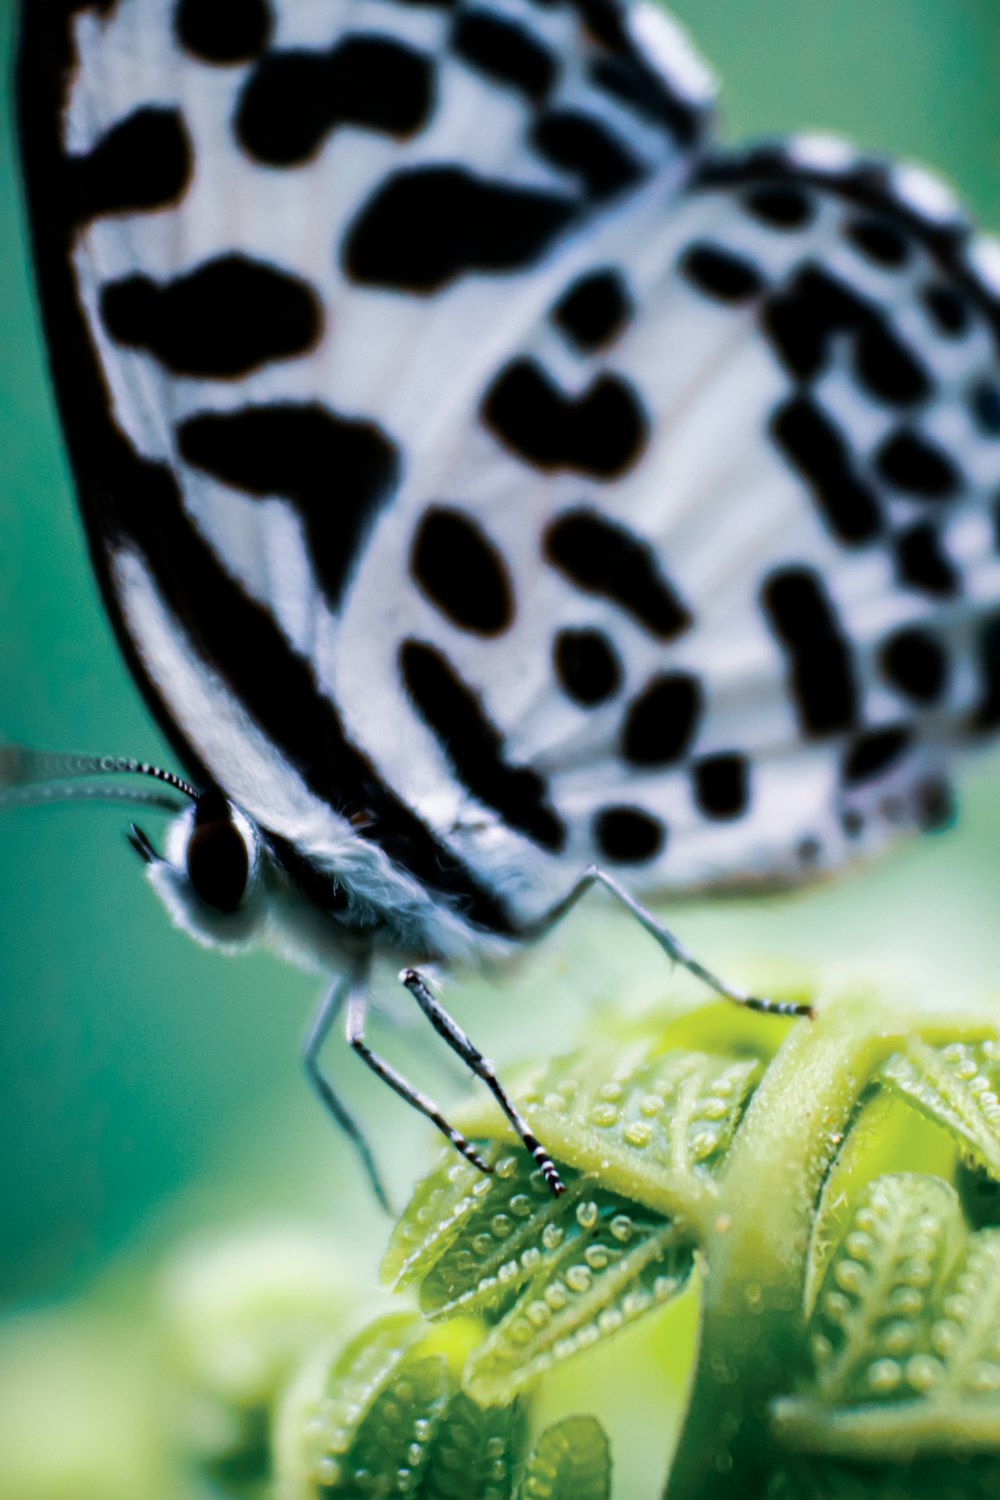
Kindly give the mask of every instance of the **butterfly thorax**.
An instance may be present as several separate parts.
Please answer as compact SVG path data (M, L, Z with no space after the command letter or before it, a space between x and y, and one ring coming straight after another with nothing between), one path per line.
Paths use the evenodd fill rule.
M311 971L327 973L345 960L374 952L405 962L504 955L514 937L474 927L460 907L429 898L418 886L387 880L378 862L366 857L365 842L358 833L356 849L349 839L325 861L304 858L293 841L262 828L213 786L171 822L161 858L147 841L149 878L176 923L202 944L237 952L263 944Z

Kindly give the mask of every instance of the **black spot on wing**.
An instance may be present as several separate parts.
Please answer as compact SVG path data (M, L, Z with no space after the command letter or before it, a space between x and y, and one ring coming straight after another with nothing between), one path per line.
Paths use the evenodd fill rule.
M620 476L638 460L646 441L648 426L640 401L631 386L615 375L602 374L579 396L565 394L535 361L518 358L501 371L483 399L482 418L495 435L525 461L543 469L566 469L604 480Z
M467 515L455 508L432 507L424 513L412 545L410 563L413 576L432 603L456 625L465 630L487 636L498 635L510 626L514 612L513 588L502 555L489 538Z
M805 228L815 215L815 199L804 187L791 184L765 183L747 190L741 196L742 206L754 219L776 229L793 230Z
M613 863L630 864L647 863L661 852L666 842L666 830L660 821L640 808L631 806L612 806L602 810L595 816L593 830L594 839L604 858Z
M926 399L932 390L927 373L891 327L886 316L824 270L808 265L785 287L768 298L762 312L762 329L786 368L798 380L811 380L822 374L832 358L837 342L850 339L856 374L866 390L877 399L893 405L911 405Z
M984 379L975 383L969 394L970 409L977 427L982 434L991 438L1000 436L1000 386L996 381Z
M926 400L931 395L931 382L925 371L913 355L884 322L873 320L859 334L855 351L856 373L862 385L870 394L890 405L909 406Z
M210 64L227 65L249 61L260 53L269 42L273 26L273 20L268 0L180 0L175 12L175 32L180 45L192 55Z
M880 535L882 523L876 496L872 488L854 469L851 450L839 431L817 402L804 394L787 401L775 411L770 423L772 436L783 455L807 481L823 518L835 536L849 546L867 542Z
M881 267L894 270L904 268L910 258L910 244L906 235L895 225L885 219L871 215L861 215L847 220L844 232L849 242L866 258Z
M852 840L858 838L864 830L865 819L860 810L852 807L844 810L841 815L841 822L845 835Z
M626 25L624 10L621 0L575 0L575 8L579 13L589 33L611 53L630 59L634 56L632 43Z
M550 318L578 348L589 352L607 346L621 333L633 312L631 300L623 278L618 271L609 268L588 273L575 280L551 310Z
M381 35L350 34L327 51L274 51L263 58L246 80L237 108L235 122L236 137L249 156L270 166L292 166L308 161L321 147L328 133L340 126L357 126L399 138L410 137L426 123L433 100L433 73L430 59L401 42Z
M504 758L504 741L474 691L458 676L449 660L433 646L408 638L399 649L400 670L407 693L440 744L459 778L473 795L500 814L506 823L544 848L558 852L565 843L565 828L547 801L545 783L534 769L511 766Z
M666 641L676 638L692 625L692 616L661 572L653 548L620 525L608 520L596 512L580 509L563 514L550 525L544 537L545 556L551 564L584 591L612 601L655 636Z
M728 752L700 759L692 766L694 796L699 809L709 818L716 820L727 820L739 817L746 811L749 803L749 767L745 756Z
M343 254L346 273L356 282L429 295L460 276L474 272L511 272L536 262L576 213L574 201L548 192L489 180L456 166L417 167L389 175L360 211L347 231Z
M323 328L323 308L309 284L269 266L234 255L213 260L163 286L141 275L106 284L101 293L101 316L109 335L124 346L147 349L174 374L228 378L243 375L268 362L304 354L317 343Z
M590 78L598 88L645 120L666 128L679 145L686 146L693 144L701 128L703 116L699 108L675 92L661 75L657 74L634 54L630 55L604 55L595 59L590 68Z
M535 150L552 165L579 178L589 198L599 200L609 198L638 182L644 174L644 167L623 142L602 122L581 112L565 109L548 111L536 124L531 137Z
M912 739L911 731L901 726L893 726L860 735L849 747L845 755L842 773L844 784L851 786L872 780L891 769L909 749Z
M232 413L202 413L184 421L177 432L182 459L229 486L255 496L282 496L294 502L307 529L310 554L331 607L336 608L366 531L378 509L392 491L398 471L398 454L390 440L373 424L346 420L318 405L249 406Z
M971 322L971 307L967 298L959 291L946 283L933 283L922 289L921 298L938 332L950 338L959 338L967 332Z
M789 372L798 380L811 380L821 373L831 352L832 339L837 335L855 330L867 320L868 308L849 288L822 269L807 264L790 282L767 298L762 313L762 329Z
M957 812L955 797L952 787L946 782L937 778L928 778L914 789L914 809L918 827L924 832L936 832L953 825Z
M689 673L675 672L654 677L629 705L622 736L622 753L627 761L636 766L659 767L674 764L686 754L694 740L703 708L703 697L700 681Z
M556 58L529 30L511 19L480 10L465 10L457 15L451 41L452 51L497 83L509 85L534 101L544 100L557 76Z
M714 300L736 305L749 301L763 290L763 278L750 261L723 246L704 242L696 242L685 251L679 262L678 268L681 275L700 292Z
M982 685L979 702L972 716L971 727L978 731L993 730L1000 726L1000 614L994 613L987 617L978 628L976 640L976 658Z
M948 675L948 658L942 645L930 632L917 626L901 628L888 638L881 650L882 671L890 683L915 702L929 704L939 701L946 688Z
M87 155L68 157L69 189L75 219L80 223L108 214L152 211L173 206L187 188L193 169L193 154L180 110L148 106L135 112L105 134Z
M595 707L613 697L621 685L622 669L614 648L604 633L593 628L563 629L556 636L553 649L553 662L556 675L566 695L581 707Z
M875 465L880 477L903 493L919 499L935 502L952 499L961 487L961 476L955 464L944 450L915 431L903 429L896 432L885 441L875 455Z
M893 547L898 581L933 596L950 597L960 592L961 582L959 574L944 548L939 530L930 523L918 523L895 536Z
M834 608L818 575L806 568L788 568L773 572L766 580L760 596L764 616L779 641L786 658L793 699L804 735L813 738L851 728L856 721L857 699L850 643L842 630Z

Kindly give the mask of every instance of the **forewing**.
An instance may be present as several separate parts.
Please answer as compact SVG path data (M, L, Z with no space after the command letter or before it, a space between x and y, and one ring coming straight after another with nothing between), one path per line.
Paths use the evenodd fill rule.
M450 6L389 0L108 0L95 4L33 0L22 7L20 98L25 173L52 366L95 559L126 650L164 725L196 773L214 779L309 865L321 856L349 878L341 845L369 841L369 885L403 869L431 896L461 895L466 913L486 925L503 925L501 907L473 881L343 730L330 650L365 541L428 455L455 441L455 421L506 355L511 329L532 323L538 274L568 242L649 178L675 193L689 173L708 124L711 82L681 36L656 10L593 0L539 6L520 0ZM382 706L390 734L399 695L394 688Z

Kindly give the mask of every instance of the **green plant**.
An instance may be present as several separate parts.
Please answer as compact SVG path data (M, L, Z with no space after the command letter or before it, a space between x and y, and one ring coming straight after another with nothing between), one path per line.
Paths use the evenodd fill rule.
M561 1167L568 1191L555 1200L490 1104L470 1104L456 1119L494 1166L488 1177L445 1151L396 1223L384 1260L385 1295L367 1288L365 1268L323 1234L249 1229L175 1254L161 1289L159 1318L91 1308L83 1333L67 1313L44 1319L16 1361L45 1398L16 1409L21 1460L10 1500L124 1499L138 1493L188 1500L600 1500L634 1500L661 1493L669 1500L1000 1500L1000 1040L990 1023L957 1015L912 1018L885 1000L853 995L820 1004L816 1022L767 1024L725 1005L631 1022L616 1012L604 1037L523 1074L516 1094ZM668 1429L677 1403L660 1366L620 1363L614 1385L589 1375L613 1349L665 1351L696 1296L701 1318L680 1431L667 1472ZM626 1409L641 1412L646 1434L630 1446L604 1436ZM92 1414L93 1443L79 1430L78 1409ZM104 1409L87 1369L108 1385ZM0 1473L6 1431L0 1405ZM137 1337L151 1352L144 1372ZM65 1384L75 1363L83 1384Z
M911 1024L866 996L825 1005L815 1023L768 1030L721 1006L637 1030L629 1042L584 1048L524 1076L518 1095L564 1172L569 1191L554 1200L489 1106L468 1107L459 1123L484 1148L494 1172L486 1178L450 1155L420 1184L392 1236L383 1271L394 1290L415 1292L419 1309L376 1323L334 1361L321 1359L283 1408L278 1467L286 1500L393 1495L491 1500L608 1496L607 1450L594 1423L547 1433L523 1472L524 1428L533 1392L549 1370L666 1305L701 1271L701 1330L685 1420L664 1492L669 1499L756 1495L774 1499L1000 1495L1000 1228L990 1227L1000 1169L1000 1045L981 1021ZM446 1487L447 1452L486 1453L492 1444L498 1460L490 1472L459 1464L463 1488Z

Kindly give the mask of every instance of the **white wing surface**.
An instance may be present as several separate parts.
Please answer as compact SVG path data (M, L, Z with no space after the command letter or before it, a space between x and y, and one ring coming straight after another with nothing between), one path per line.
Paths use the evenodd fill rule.
M681 34L654 8L503 0L447 6L402 0L130 0L63 7L34 1L25 9L21 86L27 181L56 383L96 559L136 672L193 770L223 787L261 826L306 888L334 875L373 904L408 904L442 950L477 930L513 933L593 860L649 891L801 879L882 842L890 829L944 818L952 760L1000 723L998 252L971 236L938 184L922 173L858 159L837 142L811 140L722 155L707 140L712 84Z

